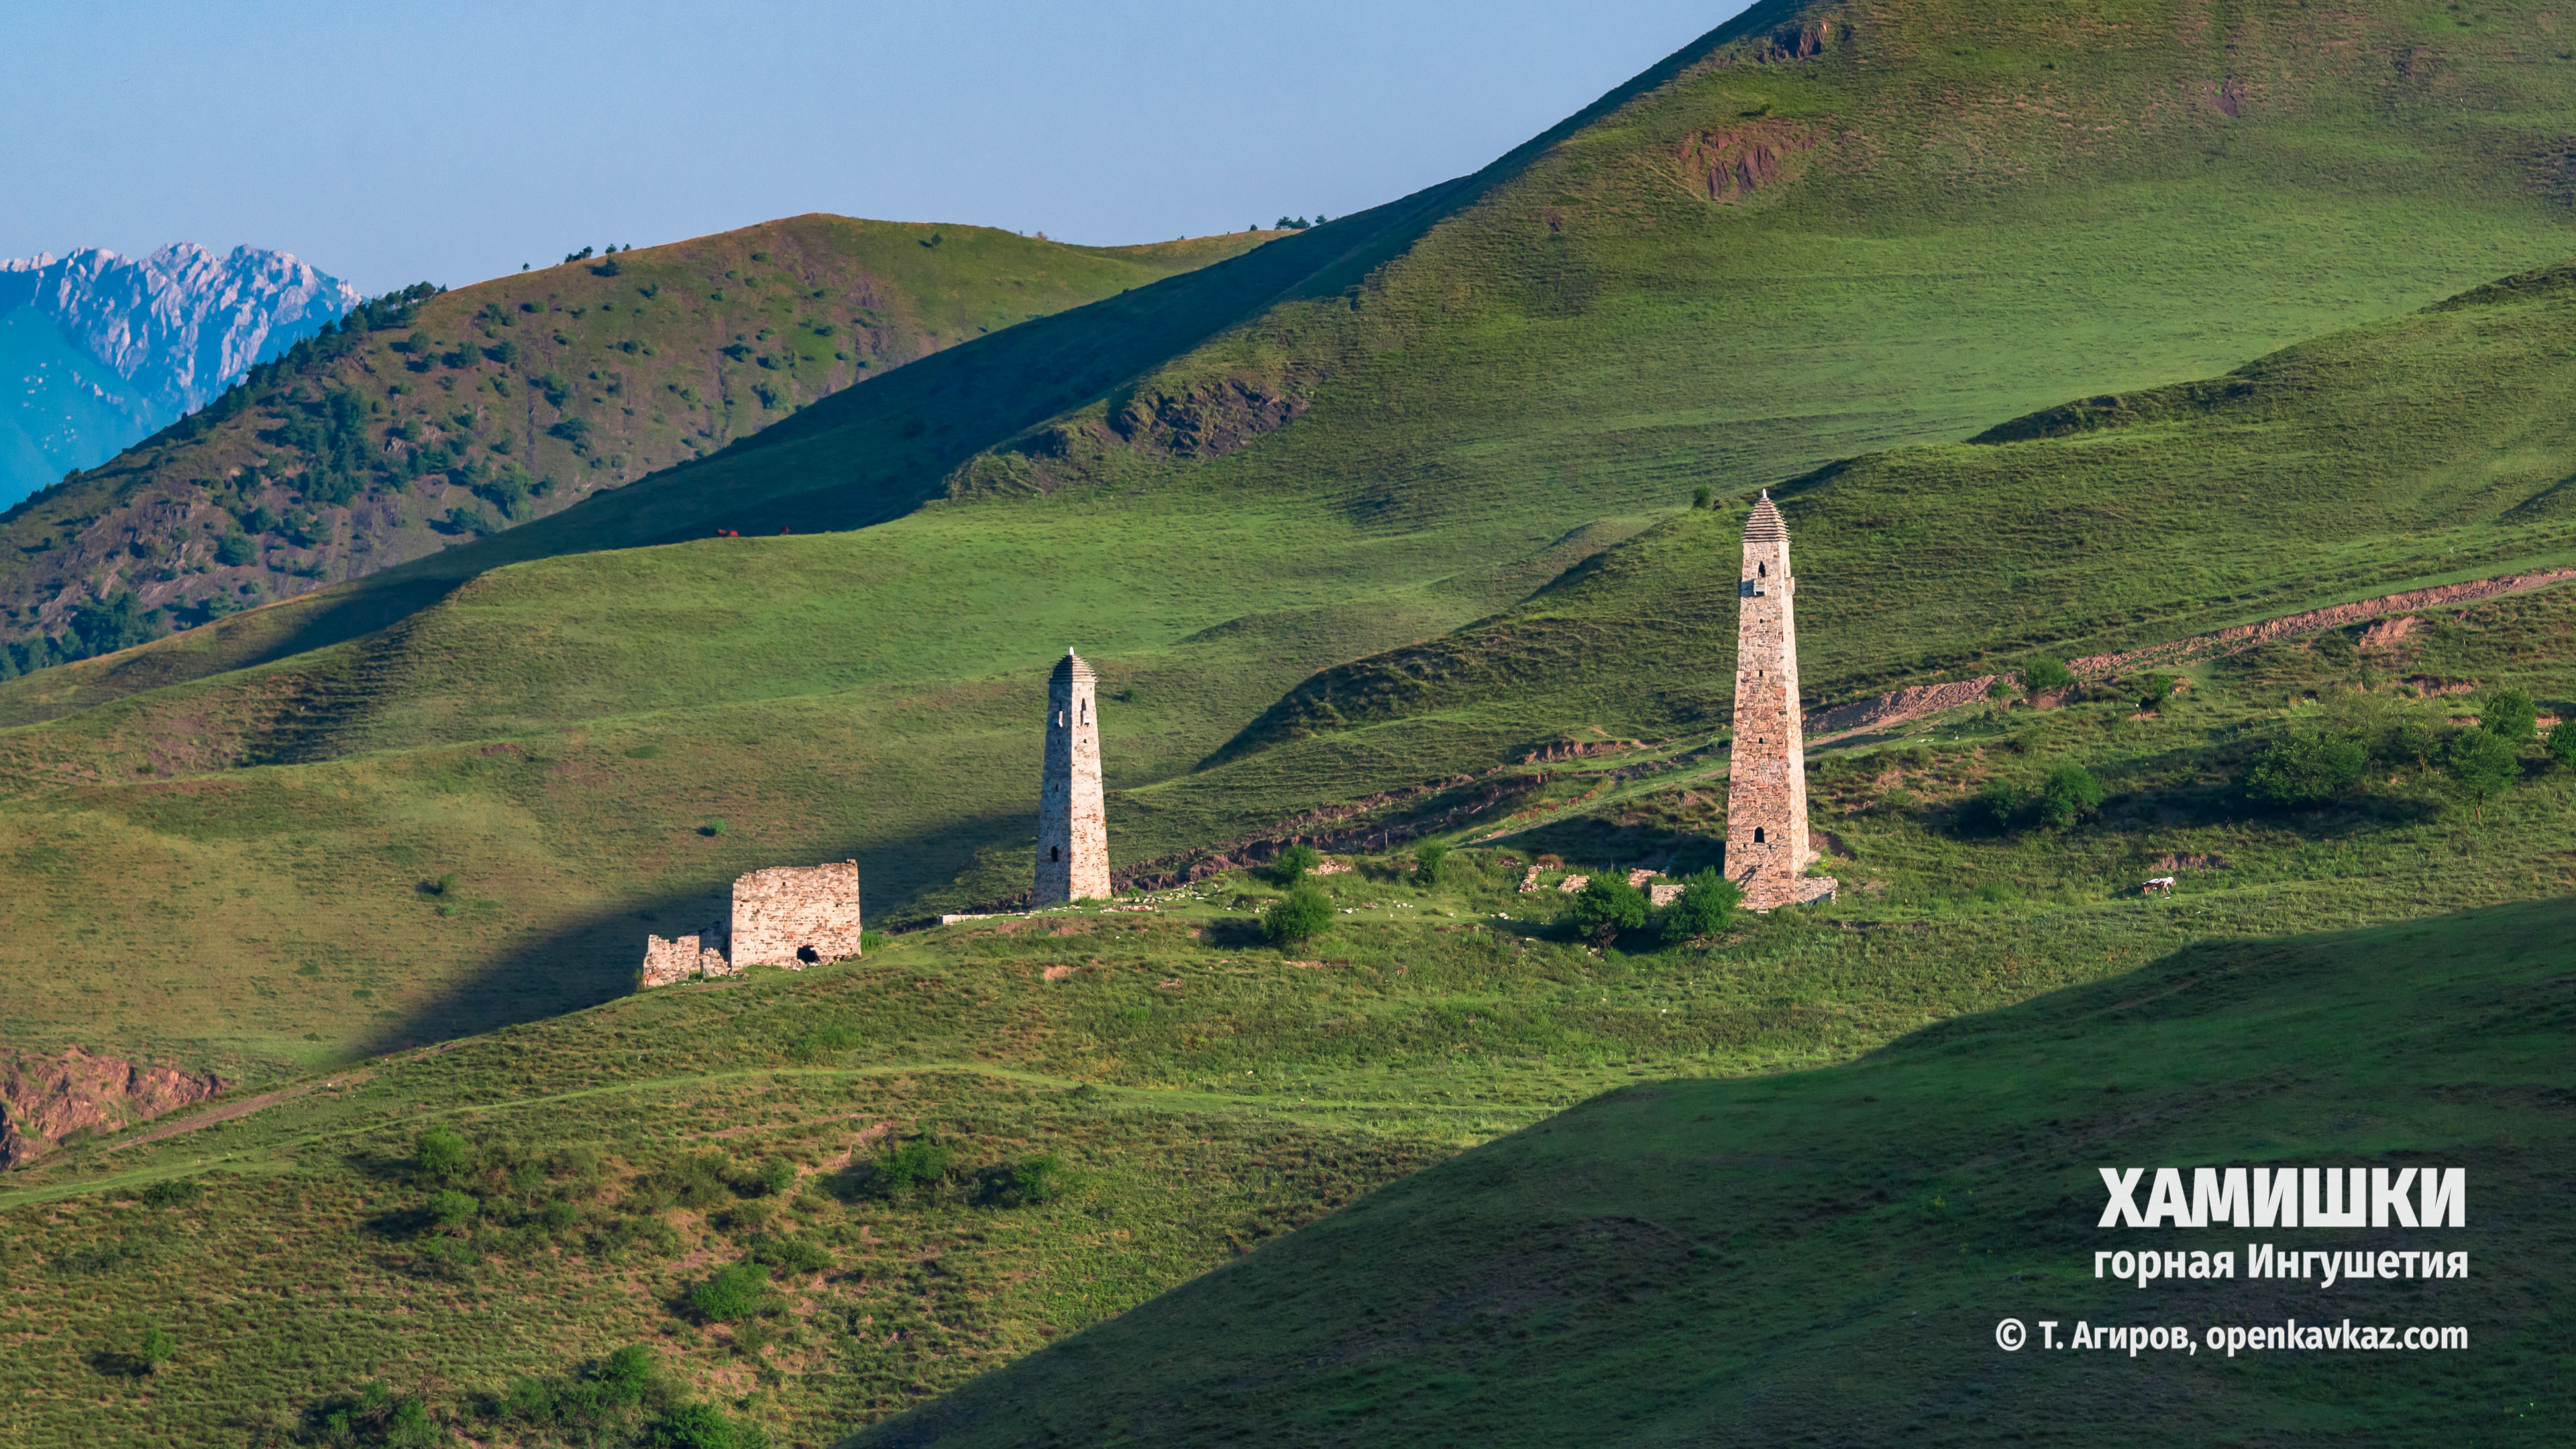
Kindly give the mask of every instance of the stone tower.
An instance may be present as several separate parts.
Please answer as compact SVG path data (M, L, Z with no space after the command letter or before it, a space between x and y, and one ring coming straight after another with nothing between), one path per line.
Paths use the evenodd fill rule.
M1794 610L1795 585L1785 525L1766 490L1752 510L1745 530L1739 593L1739 631L1724 872L1745 891L1745 905L1760 911L1832 894L1836 883L1826 878L1807 879L1802 872L1816 855L1810 850Z
M1095 697L1096 675L1070 648L1050 675L1049 696L1033 906L1111 896Z

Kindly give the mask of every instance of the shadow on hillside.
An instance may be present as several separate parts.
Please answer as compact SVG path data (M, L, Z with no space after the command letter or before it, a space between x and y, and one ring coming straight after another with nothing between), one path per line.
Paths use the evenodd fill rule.
M559 929L528 933L499 949L490 961L353 1046L370 1056L478 1035L507 1026L583 1010L632 993L648 933L670 937L694 933L723 913L732 876L726 874L687 889L637 896L590 911ZM1029 819L1015 811L867 848L844 842L760 865L807 865L856 858L860 865L865 915L875 930L883 920L903 920L882 902L912 903L925 888L964 873L991 849L1026 837Z

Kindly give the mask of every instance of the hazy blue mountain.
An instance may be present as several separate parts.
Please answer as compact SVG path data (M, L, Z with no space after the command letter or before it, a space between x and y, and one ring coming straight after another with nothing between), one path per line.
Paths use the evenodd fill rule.
M337 319L360 299L354 288L282 252L240 246L223 256L183 241L136 260L100 248L0 262L0 378L8 388L8 405L0 408L0 509L76 469L92 467L213 398L250 368Z

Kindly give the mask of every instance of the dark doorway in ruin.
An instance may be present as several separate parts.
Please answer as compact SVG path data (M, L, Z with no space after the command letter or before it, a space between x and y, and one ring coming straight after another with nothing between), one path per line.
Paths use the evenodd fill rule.
M821 958L818 951L811 945L799 946L796 954L799 961L808 964L820 963Z
M1753 837L1754 843L1764 843L1765 837L1764 827L1756 827Z

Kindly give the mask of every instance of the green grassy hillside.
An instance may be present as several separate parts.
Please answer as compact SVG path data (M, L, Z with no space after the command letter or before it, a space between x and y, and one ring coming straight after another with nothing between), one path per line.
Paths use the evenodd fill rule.
M1723 734L1739 518L1712 511L1607 519L1523 558L1442 576L1436 542L1374 536L1292 499L1175 502L1158 515L1153 549L1115 532L1119 502L1082 498L933 509L855 534L717 540L553 559L487 574L385 634L0 734L20 939L85 965L31 986L13 1029L30 1046L88 1029L132 1047L303 1062L466 1032L598 1000L625 988L645 933L704 921L734 874L766 863L857 857L881 919L973 906L1025 888L1030 820L1030 732L1046 650L1074 642L1103 667L1114 858L1123 865L1186 855L1334 804L1488 771L1558 739L1674 738L1695 749ZM2069 651L2171 638L2213 625L2576 552L2551 490L2576 461L2566 435L2576 300L2558 270L2276 354L2225 378L2080 404L2056 437L1935 445L1840 463L1783 489L1801 575L1804 669L1817 701L1984 667L2042 645ZM2445 678L2528 688L2553 710L2576 711L2553 646L2454 668ZM1469 803L1504 809L1521 778L1377 806L1401 822ZM96 899L99 878L142 883L128 898Z
M2562 899L2341 936L2197 944L2116 980L1924 1030L1849 1067L1749 1081L1664 1082L1627 1088L1417 1175L1171 1294L857 1438L855 1444L1298 1443L1985 1443L2036 1436L2117 1443L2139 1428L2187 1440L2547 1443L2569 1387L2569 1314L2547 1289L2570 1244L2551 1202L2576 1150L2563 1107L2576 907ZM2101 1165L2464 1166L2470 1195L2466 1228L2433 1232L2098 1230ZM2462 1351L2196 1354L2060 1348L1999 1352L1993 1333L2004 1317L2091 1327L2334 1324L2466 1326ZM2094 1250L2247 1250L2248 1239L2284 1248L2465 1250L2464 1281L2096 1281Z
M1812 705L1857 698L1896 684L2009 669L2031 651L2074 657L2386 592L2395 580L2448 581L2576 560L2575 433L2576 267L2561 265L2476 289L2431 308L2280 351L2218 378L2068 403L1954 442L1839 461L1773 490L1793 533L1803 681ZM1723 725L1731 696L1742 500L1719 499L1720 510L1676 516L1511 609L1448 635L1316 673L1215 754L1221 764L1279 750L1281 758L1162 786L1174 798L1225 797L1245 774L1327 777L1393 757L1426 774L1475 765L1581 729L1664 736Z
M1402 547L1419 578L1522 555L1586 521L1684 497L1693 483L1758 484L1881 446L1956 436L2081 393L2160 386L2560 257L2567 249L2567 188L2552 159L2576 109L2576 74L2544 13L2488 9L2484 21L2387 2L2327 14L2295 4L2245 6L2218 25L2193 8L2145 3L2075 19L1987 0L1908 0L1908 4L1762 5L1479 174L1278 242L1245 257L943 354L941 366L810 409L756 447L685 466L550 518L202 639L86 669L0 703L16 719L347 638L420 608L472 571L538 556L695 536L865 526L938 498L1093 498L1103 511L1067 558L1094 556L1193 508L1292 504L1349 533L1350 544L1318 557L1308 536L1239 559L1243 576L1311 565L1371 583L1370 559Z
M1275 232L1120 248L1072 247L986 228L872 222L816 214L548 268L449 291L414 287L265 366L203 412L0 516L0 679L365 575L561 510L678 462L715 451L850 385L986 334L1241 253Z

